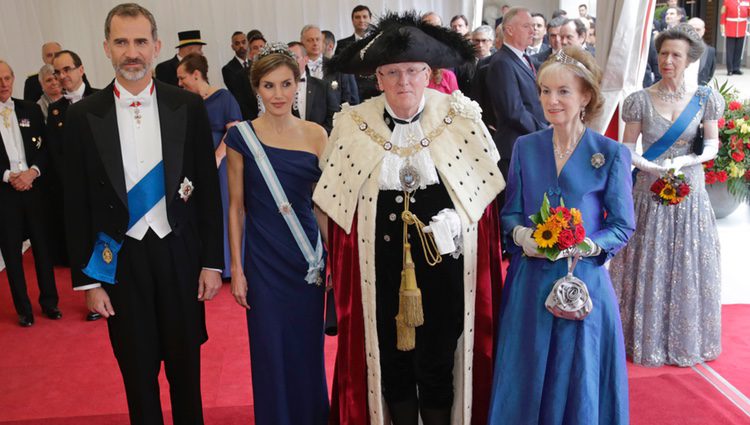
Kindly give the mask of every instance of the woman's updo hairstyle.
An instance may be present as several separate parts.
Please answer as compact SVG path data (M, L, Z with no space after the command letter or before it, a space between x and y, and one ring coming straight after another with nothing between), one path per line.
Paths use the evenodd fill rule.
M206 58L202 54L193 52L187 55L181 60L178 66L183 66L185 70L188 74L192 74L194 71L198 70L200 74L202 79L208 83L208 63Z
M537 74L537 86L541 89L540 83L548 73L558 72L562 69L566 69L574 74L582 84L583 90L590 94L590 102L585 106L582 118L584 123L588 123L598 116L602 110L604 102L600 87L602 72L592 55L580 47L576 46L566 46L555 54L551 54L547 60L543 63Z
M689 62L692 63L699 60L705 48L705 45L702 39L691 25L685 23L681 23L672 28L664 30L658 34L655 43L656 52L660 52L664 41L671 40L682 40L688 42L688 48L687 57Z

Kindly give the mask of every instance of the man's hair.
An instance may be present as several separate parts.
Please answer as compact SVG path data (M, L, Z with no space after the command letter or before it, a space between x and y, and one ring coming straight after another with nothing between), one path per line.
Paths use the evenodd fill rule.
M244 35L246 34L242 31L236 31L232 34L231 38L233 38L238 35Z
M12 67L11 67L9 63L2 59L0 59L0 65L5 64L10 69L11 75L12 76L14 76L14 72Z
M581 7L583 7L588 10L588 8L586 4L581 4L578 6L580 10Z
M557 9L552 13L551 18L553 19L558 17L567 15L567 13L565 10L561 9Z
M568 23L573 22L576 28L576 32L579 38L581 37L585 37L587 35L587 31L586 26L581 19L575 18L577 19L567 19L564 23L563 25L567 25Z
M55 54L53 60L65 54L66 54L70 55L72 59L75 66L75 67L79 67L82 66L82 62L79 56L74 52L70 50L61 50Z
M372 15L371 11L368 6L362 5L358 5L354 7L351 14L351 18L353 19L355 13L367 10L369 16L371 17Z
M451 24L457 20L463 20L465 25L468 27L469 25L468 20L465 15L461 14L457 15L455 15L455 16L451 18L450 23Z
M547 24L547 21L545 17L542 13L534 12L536 13L532 13L531 16L532 18L537 17L541 17L545 25Z
M248 38L248 45L255 41L260 40L261 40L265 43L267 42L263 35L259 33L257 33L249 37Z
M475 34L483 33L487 35L489 39L493 40L494 42L495 36L495 32L490 25L482 25L478 27L472 32L472 35Z
M331 31L327 30L323 30L322 33L324 37L324 43L336 43L336 39L335 36Z
M320 27L314 24L308 24L304 26L303 26L300 32L300 38L301 40L304 36L304 33L311 29L316 29L320 31Z
M248 38L248 43L250 42L253 37L259 36L263 39L263 35L261 31L257 29L251 29L246 35L247 40Z
M291 48L296 46L300 48L302 52L303 56L307 56L307 51L303 44L300 42L296 41L292 41L288 43L287 42L287 47Z
M529 9L519 6L514 6L509 9L505 14L503 18L503 21L504 27L515 18L516 15L523 12L529 13Z
M550 20L547 24L547 29L560 27L565 24L566 20L567 19L561 16L559 16Z
M150 22L151 28L152 39L157 41L158 35L157 25L154 17L149 10L135 3L124 3L118 5L111 9L106 18L104 32L106 41L109 39L112 18L115 16L135 18L139 16L144 16Z

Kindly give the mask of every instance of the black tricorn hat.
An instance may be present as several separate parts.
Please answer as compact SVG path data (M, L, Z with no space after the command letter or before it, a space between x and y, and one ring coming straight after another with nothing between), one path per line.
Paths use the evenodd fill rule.
M449 68L461 65L474 59L474 47L463 36L446 28L422 23L419 15L414 11L408 11L401 15L391 12L385 14L367 37L353 43L326 63L328 71L355 74L371 74L381 65L404 62L424 62L434 68Z
M206 43L202 41L200 31L198 30L190 30L186 31L178 32L178 36L179 44L174 48L178 48L190 45L206 45Z

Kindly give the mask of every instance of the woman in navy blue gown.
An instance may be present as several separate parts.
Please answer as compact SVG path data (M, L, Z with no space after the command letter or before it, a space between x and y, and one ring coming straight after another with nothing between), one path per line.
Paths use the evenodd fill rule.
M511 261L502 297L500 327L489 424L526 424L615 425L628 423L628 391L623 337L617 302L604 262L625 244L634 230L629 151L622 145L587 128L585 123L601 109L599 86L600 72L591 56L578 47L566 47L543 65L538 74L540 99L551 128L518 138L513 149L505 203L502 213L502 226L515 243L508 245ZM568 269L567 258L552 262L538 252L529 216L539 211L546 193L553 208L563 203L580 210L591 250L584 253L573 274L585 282L594 305L590 314L581 321L557 318L545 309L545 301L556 280L566 275Z
M232 258L232 293L238 303L246 308L250 345L255 421L257 425L323 425L327 423L329 407L324 365L324 286L309 283L307 277L310 266L299 245L300 238L306 238L313 247L321 234L318 222L325 224L326 218L315 211L312 201L313 188L319 178L318 158L323 152L327 138L325 130L316 124L298 119L291 114L300 75L298 64L284 44L269 44L254 61L251 72L251 83L264 104L265 113L251 122L244 122L230 129L226 136L230 198L230 242ZM256 162L252 146L268 161L289 202L277 204L261 170L269 170ZM292 209L302 229L294 234L284 218L291 215ZM242 262L243 226L245 239L244 268Z
M207 76L208 68L207 60L203 55L196 53L191 53L181 60L177 68L178 84L187 90L202 96L207 110L214 143L215 157L219 176L224 222L224 268L222 272L222 278L230 278L230 254L228 234L228 198L226 156L226 146L223 140L227 130L243 119L242 118L239 106L233 95L227 90L214 87L209 85Z

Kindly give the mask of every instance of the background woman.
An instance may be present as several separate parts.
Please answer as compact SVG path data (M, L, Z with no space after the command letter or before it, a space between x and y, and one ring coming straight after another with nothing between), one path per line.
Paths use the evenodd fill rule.
M290 204L311 244L315 247L320 231L311 199L313 188L319 178L318 157L323 152L327 138L325 130L316 124L294 117L291 110L301 72L296 61L284 44L269 44L252 63L251 84L265 106L265 114L251 122L247 128L244 123L230 129L227 135L230 201L230 236L232 260L232 293L238 303L246 308L250 342L255 420L258 425L322 425L327 423L329 406L324 366L324 287L307 283L308 264L283 215L290 213L277 205L257 163L239 128L254 132ZM245 240L244 269L242 250L243 229ZM319 222L326 223L322 215Z
M428 87L446 94L450 94L459 89L456 74L449 69L436 68L431 72Z
M688 64L699 59L703 50L703 43L697 33L685 23L661 33L656 41L659 69L663 79L652 87L632 94L624 101L623 118L626 123L623 141L632 151L640 134L645 156L649 156L649 149L667 142L668 150L650 160L633 153L633 164L639 169L633 190L638 228L627 247L613 259L610 268L614 286L619 298L627 353L635 363L653 366L668 364L687 366L716 358L721 350L720 332L721 324L719 244L714 215L705 188L704 172L701 163L715 157L718 150L718 119L723 113L724 101L720 94L704 86L690 93L685 86L684 72ZM669 167L683 171L691 187L691 192L680 204L665 206L654 202L650 187ZM680 116L695 96L699 98L694 111L690 111L671 140L661 140L667 130L680 124ZM694 154L691 146L701 121L704 129L703 152L699 155Z
M207 74L208 70L208 64L206 59L202 54L192 53L184 57L178 66L177 73L179 85L187 90L200 95L204 100L208 114L214 142L215 156L219 177L224 217L224 248L225 266L222 273L223 278L229 278L231 274L230 253L228 235L228 222L227 218L228 204L227 173L225 157L226 153L226 146L223 140L227 130L243 119L238 104L234 97L229 91L209 85Z
M490 424L628 424L628 393L624 346L616 299L604 262L626 243L634 228L630 172L630 155L627 149L616 142L586 128L586 123L600 111L602 103L599 87L600 71L591 56L580 48L571 46L550 57L540 69L538 79L544 113L552 128L518 138L513 150L505 205L502 212L502 228L512 235L515 244L508 247L512 257L502 298L500 328L490 416ZM537 251L538 245L532 235L535 229L528 216L539 212L545 193L553 208L562 204L579 209L591 249L577 264L574 275L585 282L593 302L593 311L581 321L557 318L545 309L545 301L555 281L567 274L567 259L552 262Z

